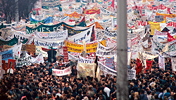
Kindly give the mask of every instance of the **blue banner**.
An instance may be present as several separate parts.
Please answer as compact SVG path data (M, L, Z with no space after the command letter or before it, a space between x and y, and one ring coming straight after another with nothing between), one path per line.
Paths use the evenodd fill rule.
M2 55L2 60L8 61L8 59L13 59L13 50L7 50L9 51L0 52L0 55Z

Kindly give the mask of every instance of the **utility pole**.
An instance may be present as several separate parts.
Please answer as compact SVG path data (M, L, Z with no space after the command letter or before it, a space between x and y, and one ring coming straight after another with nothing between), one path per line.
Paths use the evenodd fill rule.
M18 24L19 20L19 15L18 4L18 0L15 0L15 7L16 5L15 10L16 13L15 14L15 20Z
M116 80L117 84L117 100L127 100L129 99L128 88L127 71L127 5L126 0L117 0L117 82Z

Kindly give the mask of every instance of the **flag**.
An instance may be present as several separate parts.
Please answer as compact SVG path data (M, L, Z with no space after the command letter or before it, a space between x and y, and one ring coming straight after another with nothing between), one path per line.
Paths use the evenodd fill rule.
M139 74L142 70L142 64L140 60L140 59L137 58L137 67L135 68L136 70L136 74Z
M114 10L114 0L112 0L111 7L113 7Z
M171 41L175 40L169 33L168 31L167 34L167 42L171 42Z
M147 66L144 71L145 74L146 72L146 70L151 70L152 65L153 61L146 60L146 64Z

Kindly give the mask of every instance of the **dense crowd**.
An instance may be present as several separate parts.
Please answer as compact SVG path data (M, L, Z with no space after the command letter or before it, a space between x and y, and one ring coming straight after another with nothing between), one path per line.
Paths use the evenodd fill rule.
M18 67L15 69L13 74L5 74L0 81L0 99L3 100L115 100L116 96L116 76L112 76L107 74L107 76L101 75L100 79L87 76L86 78L77 78L76 64L66 63L68 64L62 64L62 60L55 64L48 64L45 60L45 63L41 64L33 64L29 66ZM159 69L157 59L154 59L153 65L151 70L147 70L146 73L140 73L136 75L136 80L129 80L129 100L176 100L176 72L172 72L171 67L171 63L170 59L166 59L166 70ZM64 76L56 76L52 75L52 68L60 69L64 69L72 65L72 73L68 75ZM137 62L133 59L131 65L133 66Z
M49 64L49 66L46 62L43 64L36 64L29 66L18 67L14 70L14 74L5 74L0 82L0 96L1 100L83 100L107 100L115 98L116 94L116 83L116 77L111 77L111 75L107 75L106 78L103 74L101 77L99 82L97 78L89 77L89 76L85 78L77 78L77 74L76 67L75 65L72 65L72 72L70 75L64 76L53 76L52 73L52 68L62 69L66 68L70 66L70 64L61 64L53 65Z

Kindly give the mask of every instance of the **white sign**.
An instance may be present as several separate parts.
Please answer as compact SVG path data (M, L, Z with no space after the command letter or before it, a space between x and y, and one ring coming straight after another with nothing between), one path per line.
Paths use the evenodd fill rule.
M136 70L132 69L128 69L128 80L136 79Z
M71 67L67 67L69 68L65 68L64 70L55 69L52 69L52 75L61 76L62 76L66 75L71 74Z

